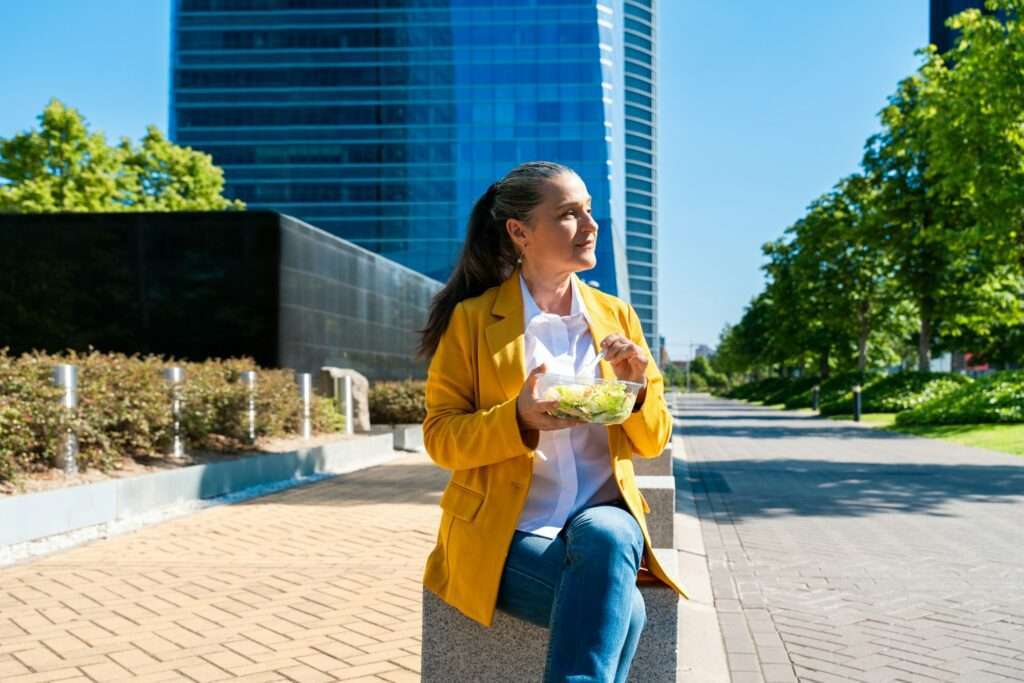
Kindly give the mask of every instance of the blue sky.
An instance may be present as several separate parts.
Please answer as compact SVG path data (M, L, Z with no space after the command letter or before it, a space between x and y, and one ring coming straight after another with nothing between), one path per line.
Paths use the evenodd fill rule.
M899 79L911 73L919 62L913 51L927 43L928 0L660 0L659 176L661 328L673 358L685 357L690 341L715 345L723 323L738 321L745 304L762 286L760 245L778 236L801 215L808 203L858 166L864 140L877 129L876 115ZM0 15L0 89L0 138L30 127L50 96L57 96L83 112L92 124L113 139L125 135L138 140L148 122L167 127L169 0L36 0L3 3Z

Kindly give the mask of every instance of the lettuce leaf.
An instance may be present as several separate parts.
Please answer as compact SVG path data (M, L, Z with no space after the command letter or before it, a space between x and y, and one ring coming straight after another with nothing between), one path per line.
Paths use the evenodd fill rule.
M625 385L617 383L602 383L591 385L557 385L550 388L544 394L545 400L558 400L558 406L550 413L558 417L578 419L588 422L607 424L620 423L629 417L635 397Z

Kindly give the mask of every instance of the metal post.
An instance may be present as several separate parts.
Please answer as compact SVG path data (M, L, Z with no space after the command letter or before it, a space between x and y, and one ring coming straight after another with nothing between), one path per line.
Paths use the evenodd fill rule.
M344 415L345 423L345 435L352 435L354 432L353 406L352 377L347 375L343 379L343 394L345 405Z
M181 430L181 410L182 406L181 389L185 374L183 368L176 366L163 369L163 377L169 383L170 387L173 427L171 450L167 455L172 458L179 459L185 457L185 445Z
M296 380L299 386L299 390L302 402L302 417L301 430L303 439L310 439L312 434L311 413L312 387L312 377L311 373L304 373L300 372L296 374Z
M819 400L820 390L819 385L814 385L812 392L812 405L814 411L819 411Z
M256 371L243 371L242 378L248 389L248 439L250 443L255 443L256 438L255 431L256 414L255 407L255 395Z
M861 417L861 385L858 384L853 387L854 397L854 413L853 420L859 422Z
M78 370L76 366L71 364L60 364L54 368L53 381L58 386L63 387L64 391L61 401L65 418L69 419L76 414L78 403L77 389L78 381ZM66 476L75 476L78 472L77 460L78 452L78 444L77 435L69 424L61 439L56 465L61 468Z

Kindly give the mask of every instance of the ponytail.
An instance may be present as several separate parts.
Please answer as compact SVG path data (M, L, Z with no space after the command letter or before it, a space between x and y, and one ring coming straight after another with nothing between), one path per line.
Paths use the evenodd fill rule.
M505 225L510 217L527 222L530 213L542 200L543 182L573 170L552 162L538 161L524 163L490 186L474 205L469 218L466 237L460 257L447 283L432 299L426 327L419 331L421 339L417 354L424 359L434 354L456 305L463 300L477 296L507 279L517 266L518 253Z

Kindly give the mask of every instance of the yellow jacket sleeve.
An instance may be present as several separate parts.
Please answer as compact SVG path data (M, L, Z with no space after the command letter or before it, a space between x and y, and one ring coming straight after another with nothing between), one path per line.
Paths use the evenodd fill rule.
M446 470L469 469L492 464L528 453L531 449L523 440L516 415L517 396L485 409L477 409L474 396L476 359L475 351L476 343L472 337L468 317L463 305L459 302L454 309L448 327L442 336L429 366L426 387L426 417L423 424L424 445L432 460Z
M628 308L629 316L627 333L630 340L642 347L650 359L646 370L647 386L644 402L639 410L622 423L622 427L633 447L633 451L643 457L656 457L662 453L672 438L673 420L664 398L664 384L663 377L655 362L645 339L639 319L631 304Z

